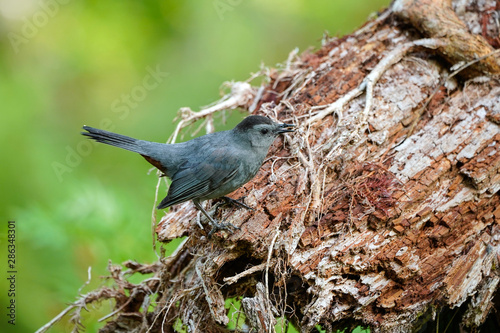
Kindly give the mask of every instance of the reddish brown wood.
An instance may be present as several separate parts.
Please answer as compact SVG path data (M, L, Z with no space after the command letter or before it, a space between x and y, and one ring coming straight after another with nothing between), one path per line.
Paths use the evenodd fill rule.
M362 324L377 332L413 332L445 309L462 309L455 320L470 328L482 325L493 306L492 299L498 291L500 246L500 84L498 78L498 55L480 63L467 76L486 72L490 77L466 81L446 77L449 73L448 62L471 59L471 52L481 56L493 50L481 36L473 33L453 12L447 1L399 1L398 14L368 25L352 35L331 39L316 52L304 54L287 64L286 69L270 71L270 81L259 102L258 113L297 123L300 129L286 140L279 139L271 149L268 159L254 180L232 194L234 198L245 197L245 204L255 207L255 211L226 208L217 212L217 217L240 227L234 234L218 233L208 240L208 230L201 230L196 223L197 213L191 202L180 205L164 216L156 231L162 243L181 236L189 236L175 254L162 260L157 272L158 282L150 287L159 295L155 307L138 325L151 325L159 333L161 321L169 332L175 320L179 320L191 330L203 332L223 332L229 320L225 300L239 295L247 305L257 302L263 305L253 311L243 308L255 328L269 328L275 317L285 316L305 333L320 325L328 331ZM355 89L384 57L398 46L420 38L420 32L449 39L449 43L433 52L423 48L408 55L386 70L374 87L373 104L368 114L368 126L362 122L366 95L357 96L341 110L305 127L307 120L318 112L317 106L326 106ZM469 21L473 16L480 22L485 13L472 5L466 8ZM417 30L398 20L404 16ZM445 15L433 6L438 5L446 9ZM468 30L466 37L455 29Z

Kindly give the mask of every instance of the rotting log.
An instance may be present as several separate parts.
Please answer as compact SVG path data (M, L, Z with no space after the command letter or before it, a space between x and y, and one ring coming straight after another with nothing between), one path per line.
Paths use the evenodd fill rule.
M299 127L296 132L276 141L258 176L230 196L244 199L255 211L228 208L215 210L216 216L239 227L233 234L220 232L207 239L208 231L197 226L199 217L192 203L185 203L174 208L162 218L156 229L158 240L163 243L182 236L188 236L174 254L155 265L155 277L138 288L120 281L130 294L117 300L115 317L101 331L173 332L174 323L185 326L189 332L225 332L229 320L226 300L239 296L248 324L257 331L272 331L278 317L284 317L303 332L313 331L319 325L328 332L358 325L369 326L373 332L413 332L427 324L442 330L448 323L428 324L447 309L461 309L455 321L465 328L474 329L483 324L494 306L492 299L498 294L500 246L500 95L498 43L498 1L394 1L391 8L353 34L339 38L329 38L316 53L291 54L283 68L263 71L268 83L260 88L241 83L233 85L234 91L218 105L222 108L241 108L282 121L293 122ZM183 123L206 117L210 126L216 106L198 116L190 110L184 110ZM144 314L146 291L157 296L152 310Z

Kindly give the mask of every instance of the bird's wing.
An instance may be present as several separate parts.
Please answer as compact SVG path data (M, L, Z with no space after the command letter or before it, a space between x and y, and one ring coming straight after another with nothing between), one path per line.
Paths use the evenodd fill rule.
M187 161L172 178L172 182L169 189L168 194L162 201L158 207L160 209L197 198L206 197L229 181L234 178L240 166L240 160L236 157L228 152L225 148L212 149L214 150L201 161L197 163Z

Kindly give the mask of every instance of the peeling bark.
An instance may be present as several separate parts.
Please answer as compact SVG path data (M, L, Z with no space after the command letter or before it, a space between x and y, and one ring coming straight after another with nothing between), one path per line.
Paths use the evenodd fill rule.
M158 294L155 307L132 330L173 331L172 326L178 319L191 332L224 332L230 319L225 304L229 298L240 297L249 326L258 331L272 332L275 317L285 317L303 332L311 332L317 324L328 331L359 325L369 326L374 332L413 332L447 309L465 309L455 320L470 329L481 326L494 306L492 299L498 294L500 243L500 109L499 55L492 53L499 35L490 11L498 9L496 1L395 1L395 13L389 10L352 35L329 39L316 53L292 54L282 70L267 70L269 82L263 89L253 88L253 92L229 106L250 109L280 120L293 121L300 130L276 142L256 178L232 194L233 198L245 197L244 202L257 210L218 209L215 215L240 228L232 234L220 232L207 239L208 230L201 230L197 223L198 215L192 203L185 203L174 208L162 218L156 229L159 241L164 242L183 236L189 236L171 257L163 258L156 274L158 281L151 289ZM456 75L448 67L458 62L472 62ZM480 22L480 32L471 22ZM107 325L117 325L120 317Z

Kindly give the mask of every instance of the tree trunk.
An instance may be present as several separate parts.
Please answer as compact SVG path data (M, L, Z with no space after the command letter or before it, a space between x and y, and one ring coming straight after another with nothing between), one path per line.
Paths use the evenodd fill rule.
M304 332L315 331L319 325L328 332L358 325L369 326L373 332L410 332L423 329L444 331L449 322L448 315L455 315L452 324L472 329L483 324L492 309L499 282L500 230L500 59L494 48L499 46L498 1L403 0L394 2L391 8L353 34L326 40L319 51L298 56L293 52L283 68L264 72L269 80L265 87L247 87L246 98L238 99L234 90L232 108L239 107L283 121L294 122L299 130L276 141L256 178L232 194L233 198L241 198L256 211L228 208L216 210L216 216L239 227L233 234L220 232L208 238L208 230L199 228L197 212L191 202L177 206L164 216L155 230L161 243L182 236L189 236L172 256L163 259L156 269L156 278L146 283L158 295L153 311L138 315L144 296L134 310L128 297L116 303L118 308L128 305L103 331L125 326L130 330L160 332L172 332L174 323L185 325L190 332L224 332L229 321L227 305L229 298L247 318L246 331L272 332L280 316Z

